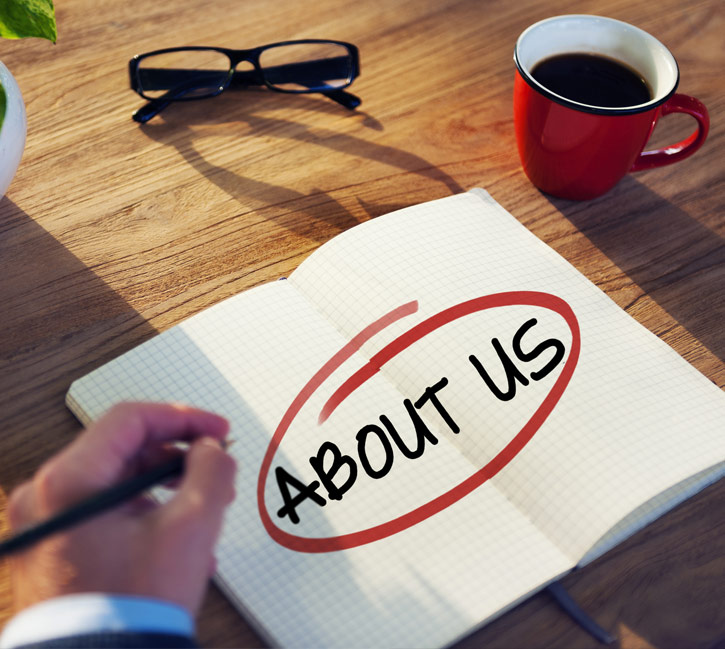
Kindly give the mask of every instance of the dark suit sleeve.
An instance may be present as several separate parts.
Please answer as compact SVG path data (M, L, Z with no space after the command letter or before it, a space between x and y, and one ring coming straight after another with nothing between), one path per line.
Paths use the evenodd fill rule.
M200 649L195 639L187 636L155 633L107 632L83 635L69 636L32 644L22 645L14 649L178 649Z

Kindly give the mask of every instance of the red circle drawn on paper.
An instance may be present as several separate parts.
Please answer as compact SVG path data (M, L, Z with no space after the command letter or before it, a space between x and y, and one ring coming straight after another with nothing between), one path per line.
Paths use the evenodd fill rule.
M260 469L257 488L258 509L264 526L271 537L281 545L295 551L313 553L337 551L364 545L398 533L438 513L463 498L495 475L514 459L539 429L560 399L571 378L579 358L581 339L578 322L570 306L562 299L549 293L526 291L516 291L495 294L475 298L450 307L417 324L385 346L341 386L326 404L320 416L320 422L353 391L378 372L387 361L440 327L462 317L491 308L520 305L542 307L555 312L564 318L572 334L571 350L560 375L542 402L522 428L502 450L484 466L462 482L430 501L396 518L363 530L332 537L304 537L288 533L274 524L264 503L264 488L275 453L295 417L316 390L350 355L342 350L321 367L303 388L291 404L280 422L268 447ZM388 324L417 310L417 302L411 302L398 308L366 328L357 337L368 338Z

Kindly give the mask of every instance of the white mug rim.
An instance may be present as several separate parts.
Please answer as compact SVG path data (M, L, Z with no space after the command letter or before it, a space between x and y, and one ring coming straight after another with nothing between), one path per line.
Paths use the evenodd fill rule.
M649 33L631 24L611 18L589 14L566 14L548 18L532 24L519 35L514 51L514 60L516 67L524 81L536 91L557 103L581 112L609 115L631 114L649 111L667 101L675 92L679 83L679 68L673 55L662 43ZM614 28L622 29L646 42L665 58L666 64L671 68L672 80L649 101L635 106L617 107L596 106L579 102L557 94L540 84L531 74L531 65L527 65L522 54L523 42L536 31L546 27L552 23L567 21L589 21L609 24ZM607 56L607 52L592 50L591 52ZM534 64L538 63L547 57L538 57Z

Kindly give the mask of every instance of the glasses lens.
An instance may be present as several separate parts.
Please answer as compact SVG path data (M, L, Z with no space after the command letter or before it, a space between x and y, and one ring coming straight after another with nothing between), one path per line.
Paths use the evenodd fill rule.
M305 92L330 90L345 87L351 83L353 72L353 58L345 46L333 43L303 43L301 44L283 44L266 49L260 55L259 63L267 83L277 89L290 92Z
M183 50L147 56L140 60L138 70L138 81L141 92L148 99L156 98L170 91L178 90L179 96L174 99L192 99L218 94L227 81L230 69L230 61L225 54L210 50Z

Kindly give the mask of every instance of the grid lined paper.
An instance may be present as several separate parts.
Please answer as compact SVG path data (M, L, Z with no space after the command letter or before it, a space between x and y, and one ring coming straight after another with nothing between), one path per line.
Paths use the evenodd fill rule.
M445 646L580 563L586 563L723 474L725 395L678 355L619 308L567 262L530 233L481 189L468 193L401 210L354 227L316 250L287 280L256 288L211 307L72 384L66 403L83 422L95 419L116 401L135 399L181 401L222 413L232 421L233 451L240 463L236 499L227 516L219 547L218 580L225 591L271 641L285 647ZM491 478L436 513L395 534L344 551L313 553L295 551L273 540L262 525L256 500L259 466L283 414L315 373L366 326L403 304L417 300L418 310L383 328L323 381L301 408L276 452L272 467L281 466L307 484L317 477L309 460L330 440L357 463L358 477L340 501L328 500L323 508L307 500L299 506L300 523L276 515L283 501L272 471L264 487L264 506L280 530L307 538L340 537L399 518L463 484L498 455L525 425L555 385L572 349L574 336L560 315L545 307L515 304L475 312L436 329L387 361L378 373L355 389L322 425L317 418L327 400L386 345L443 310L474 298L515 291L552 293L572 307L581 332L581 354L564 394L524 448ZM372 478L363 469L356 433L387 416L408 444L414 446L414 428L403 401L415 402L444 376L448 384L435 394L459 429L455 433L430 400L418 409L436 443L427 443L421 456L410 460L393 447L393 465L386 476ZM468 357L475 355L499 387L507 383L493 338L527 378L505 402L489 389ZM566 352L549 374L537 381L530 377L553 357L553 347L537 348L555 338ZM373 434L366 448L371 465L380 468L388 456ZM515 333L532 318L536 320L519 341L529 360L517 357Z

